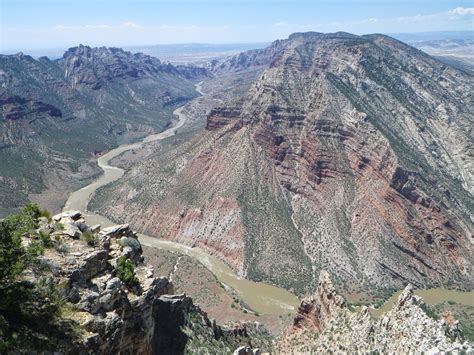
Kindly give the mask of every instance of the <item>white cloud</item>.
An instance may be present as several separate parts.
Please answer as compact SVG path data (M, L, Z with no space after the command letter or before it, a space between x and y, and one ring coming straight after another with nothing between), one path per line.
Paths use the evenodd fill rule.
M396 17L398 18L393 19L399 23L424 23L427 25L431 25L435 23L441 24L445 24L450 23L457 21L471 21L471 27L474 20L474 8L457 7L448 11L430 14L419 14L412 16Z
M141 26L133 22L126 22L122 24L123 27L135 29L143 29L143 26Z
M123 28L132 29L143 29L143 27L135 23L131 22L125 22L119 25L99 24L95 24L77 25L75 26L59 24L53 27L54 30L92 30L115 29L125 29Z
M284 21L277 22L272 24L273 29L277 35L282 36L287 35L293 32L315 30L323 32L328 32L343 31L357 33L364 33L383 32L387 33L404 32L416 32L466 29L473 28L474 24L474 8L457 7L443 12L427 14L420 14L409 16L381 18L368 18L359 20L345 21L336 21L324 23L306 24L289 23Z
M474 8L468 8L458 7L448 11L449 14L456 15L464 16L467 15L474 15Z

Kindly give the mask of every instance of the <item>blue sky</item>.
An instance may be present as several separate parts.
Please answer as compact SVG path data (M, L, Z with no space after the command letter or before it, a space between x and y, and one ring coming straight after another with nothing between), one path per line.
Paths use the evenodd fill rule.
M0 0L1 31L0 36L1 42L0 51L15 49L61 48L79 44L117 46L196 42L201 43L264 42L286 37L293 32L314 31L324 32L345 31L359 34L379 32L383 33L461 30L474 30L474 0L465 1L407 0L396 1L374 0L253 0L135 0Z

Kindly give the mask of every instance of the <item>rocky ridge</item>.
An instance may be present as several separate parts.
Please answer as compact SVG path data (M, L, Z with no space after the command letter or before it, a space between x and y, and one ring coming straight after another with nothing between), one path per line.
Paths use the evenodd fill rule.
M69 48L57 62L64 70L64 78L69 81L73 88L78 88L82 87L94 90L99 90L104 85L118 78L156 78L166 75L173 75L187 79L201 79L209 76L207 70L203 68L180 65L174 65L162 62L157 58L140 53L131 53L119 48L112 48L104 47L92 48L88 46L80 45L76 47Z
M155 277L153 269L143 263L142 250L136 234L126 225L118 225L101 229L99 225L92 227L86 224L82 214L76 211L68 211L55 216L50 220L43 217L39 219L38 233L50 235L53 245L40 258L40 262L49 272L29 270L21 277L25 281L34 283L41 279L53 285L59 285L59 290L66 303L63 307L62 318L72 322L75 334L47 340L55 347L48 350L83 353L173 353L214 352L227 353L231 352L240 345L247 346L252 341L249 334L265 333L266 331L253 324L237 324L221 327L207 317L206 313L193 304L192 299L183 294L173 295L173 285L166 277ZM122 257L132 263L135 280L131 283L120 278L117 265ZM23 243L26 247L35 240L30 236L23 236Z
M413 294L413 286L408 284L391 310L377 320L372 318L367 307L363 306L359 311L351 310L342 297L337 294L327 272L321 271L318 287L314 296L308 299L303 300L293 323L278 340L275 353L283 354L304 353L373 353L408 353L471 352L473 347L467 342L463 342L462 334L457 327L457 322L449 322L445 319L435 320L429 317L423 310L424 303L421 298Z

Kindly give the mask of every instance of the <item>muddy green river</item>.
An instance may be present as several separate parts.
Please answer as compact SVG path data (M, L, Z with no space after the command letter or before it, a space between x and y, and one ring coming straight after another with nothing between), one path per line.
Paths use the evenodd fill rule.
M463 305L474 306L474 291L467 292L451 290L440 288L433 288L431 289L416 289L415 294L423 298L426 304L432 305L442 303L448 301L453 301ZM381 316L385 312L389 311L398 298L402 291L402 289L392 295L381 307L377 309L371 308L370 312L373 316L377 318Z
M277 315L291 313L295 311L300 302L298 298L287 290L264 283L251 281L241 278L229 267L220 260L208 254L200 248L192 248L184 245L139 234L139 239L143 245L186 254L198 260L214 274L219 281L235 290L246 304L254 310L262 314L272 314ZM186 118L182 112L183 106L173 111L178 118L178 122L172 127L158 134L148 136L140 142L121 146L110 151L98 158L98 165L103 169L103 174L90 184L72 193L66 202L63 210L78 210L84 212L87 221L90 225L101 224L103 228L115 224L102 215L87 213L87 206L94 193L97 189L121 178L124 173L123 169L109 165L110 160L127 151L141 148L143 144L154 141L161 140L174 135L184 123ZM474 292L465 293L440 289L416 291L429 303L437 303L448 300L452 300L460 303L473 305ZM372 310L376 315L389 309L400 293L394 295L379 310ZM201 87L198 83L195 90L202 94Z

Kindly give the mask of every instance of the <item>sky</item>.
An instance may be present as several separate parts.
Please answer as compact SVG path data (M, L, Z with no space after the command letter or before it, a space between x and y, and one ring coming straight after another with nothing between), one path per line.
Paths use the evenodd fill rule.
M0 52L19 50L72 47L80 43L95 46L130 46L181 43L240 43L267 42L286 37L291 33L310 31L327 32L344 31L357 34L380 33L474 30L474 0L462 1L430 0L252 0L82 0L0 0Z

